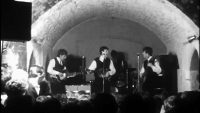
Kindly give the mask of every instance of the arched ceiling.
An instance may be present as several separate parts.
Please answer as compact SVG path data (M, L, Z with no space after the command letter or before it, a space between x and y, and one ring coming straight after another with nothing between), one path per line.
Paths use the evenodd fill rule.
M89 44L91 48L91 45L88 43L92 40L94 42L106 45L108 45L110 49L122 49L122 47L116 47L123 43L124 42L128 42L132 44L130 46L135 49L136 49L135 45L140 45L139 50L136 52L140 52L142 47L145 46L150 46L154 48L154 53L157 54L166 54L167 50L165 44L151 31L142 25L138 23L125 19L120 18L108 17L97 17L95 18L89 19L76 26L69 30L60 38L57 41L53 48L55 52L61 47L66 47L66 48L69 52L70 53L82 55L74 48L77 48L77 45L84 42ZM100 43L101 39L106 41L106 43ZM115 41L118 40L119 42L112 43L111 41ZM123 50L125 53L125 47L127 44L125 44ZM131 49L132 51L127 53L133 53L133 49Z
M103 38L107 39L108 38L115 39L119 39L128 40L137 43L146 45L150 45L147 43L151 43L152 40L158 40L156 43L158 43L158 45L164 45L154 33L142 25L138 23L126 19L111 17L95 17L97 18L92 18L79 24L67 31L66 32L61 38L65 38L64 35L72 32L74 34L80 35L80 39L77 40L93 39L98 38ZM78 36L74 38L79 38ZM69 36L65 36L68 37L69 39Z
M77 25L92 18L101 17L113 17L127 19L131 21L137 22L142 25L146 27L156 34L167 47L174 47L170 45L175 45L186 42L188 36L195 35L199 36L199 28L186 16L179 10L169 2L165 0L106 0L79 0L67 1L63 0L53 7L39 18L32 26L32 39L38 43L44 45L42 44L53 46L56 42L64 33L72 28Z

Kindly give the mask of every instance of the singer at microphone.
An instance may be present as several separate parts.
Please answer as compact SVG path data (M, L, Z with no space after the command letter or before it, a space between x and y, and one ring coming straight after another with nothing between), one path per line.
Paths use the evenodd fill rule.
M91 85L92 89L91 87L92 91L92 93L101 93L103 92L110 93L111 83L110 85L109 77L110 77L116 73L116 70L114 66L113 62L110 58L106 57L108 56L108 49L109 51L108 47L104 46L101 46L103 47L100 47L99 52L100 52L100 56L94 59L90 65L88 69L94 72L94 75L95 79L92 86ZM102 74L101 71L103 70L104 70Z

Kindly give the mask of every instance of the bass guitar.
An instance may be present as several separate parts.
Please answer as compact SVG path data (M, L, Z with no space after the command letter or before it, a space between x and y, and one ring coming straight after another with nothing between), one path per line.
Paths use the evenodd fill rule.
M95 70L90 70L88 69L87 68L86 73L91 73L89 74L94 73L96 73L99 78L104 78L102 79L110 80L111 76L107 74L109 73L106 72L110 71L110 69L106 69L100 68L100 69L93 71Z

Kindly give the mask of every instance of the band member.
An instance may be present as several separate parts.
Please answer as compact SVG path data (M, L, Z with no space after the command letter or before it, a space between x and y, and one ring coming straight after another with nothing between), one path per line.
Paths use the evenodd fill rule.
M50 60L47 70L47 72L49 75L50 79L50 83L51 91L52 95L60 94L64 94L66 93L65 90L65 86L62 80L60 79L63 78L67 75L65 75L66 70L66 66L64 66L64 63L67 57L67 53L68 54L66 50L64 49L59 49L57 55L57 57L53 59Z
M143 92L147 93L151 94L150 95L154 93L154 89L158 87L159 87L158 77L161 76L162 76L161 71L162 71L159 63L158 59L156 59L156 58L152 56L153 52L153 49L150 47L144 47L143 50L142 54L145 60L144 59L143 65L140 71L140 78L144 79L143 80L142 89Z
M111 76L115 74L116 71L114 65L113 66L113 61L109 58L108 57L108 52L109 48L105 46L101 46L103 47L100 47L99 52L100 52L100 56L94 59L88 69L94 72L95 79L93 84L92 85L92 92L95 93L99 93L103 92L110 93L110 82L109 80Z

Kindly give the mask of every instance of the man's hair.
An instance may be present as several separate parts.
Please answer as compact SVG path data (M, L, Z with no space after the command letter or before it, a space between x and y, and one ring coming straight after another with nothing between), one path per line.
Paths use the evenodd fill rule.
M66 50L64 49L59 49L57 54L58 58L60 55L67 55L68 54Z
M23 93L25 93L28 86L28 82L27 82L20 80L12 80L12 79L8 81L5 86L5 89L8 96L16 96L23 95Z
M101 55L102 53L102 51L107 50L109 50L109 48L105 46L101 46L103 47L100 47L99 51Z
M174 95L170 96L164 100L163 104L164 106L165 111L168 112L173 111L173 110L176 106L177 101L176 103L177 100L178 102L178 98L177 95Z
M152 48L147 46L148 47L144 47L143 50L143 52L145 52L151 56L152 56L153 52L153 49Z
M21 69L18 69L14 71L13 72L11 76L11 79L6 83L5 88L7 94L11 96L13 96L22 95L27 89L29 85L28 82L28 73L25 71Z
M33 78L38 77L37 73L39 73L41 76L44 72L43 67L42 66L34 65L30 67L29 76L29 78Z

